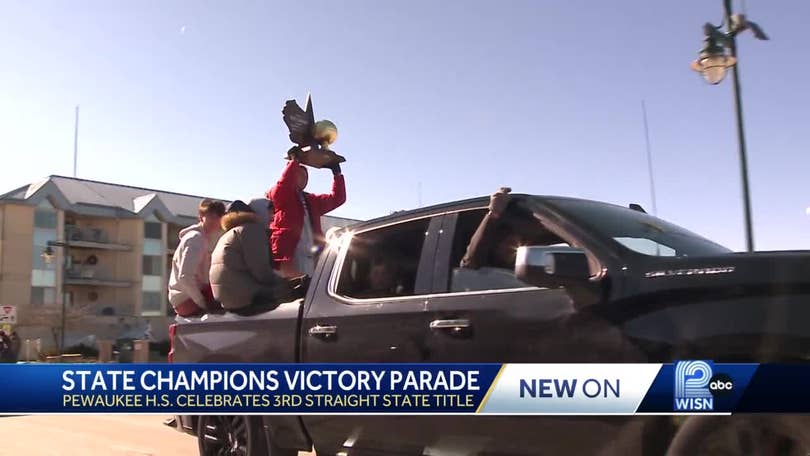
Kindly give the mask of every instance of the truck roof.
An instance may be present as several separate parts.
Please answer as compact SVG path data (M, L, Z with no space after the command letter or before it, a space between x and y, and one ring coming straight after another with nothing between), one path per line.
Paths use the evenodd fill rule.
M451 209L461 209L474 207L488 204L490 196L486 195L429 206L411 210L406 210L400 211L387 215L361 222L352 226L353 229L365 227L410 218L417 218L420 216L428 216L435 213L439 213ZM524 198L528 197L540 199L553 200L566 200L593 201L579 198L551 195L534 195L518 193L512 193L512 197Z

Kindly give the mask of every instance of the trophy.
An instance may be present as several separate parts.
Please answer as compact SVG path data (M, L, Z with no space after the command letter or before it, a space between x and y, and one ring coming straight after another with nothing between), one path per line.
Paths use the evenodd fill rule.
M307 95L306 110L302 110L295 100L288 100L282 110L283 119L290 132L289 138L297 145L288 151L287 159L292 159L293 151L298 151L298 157L301 163L316 168L324 168L345 162L345 158L337 154L328 147L337 140L337 128L335 124L328 120L315 121L312 107L311 96Z

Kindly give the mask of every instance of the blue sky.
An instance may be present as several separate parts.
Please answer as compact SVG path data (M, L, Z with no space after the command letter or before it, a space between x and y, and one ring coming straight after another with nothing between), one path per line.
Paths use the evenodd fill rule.
M368 218L402 209L486 194L505 184L518 192L577 196L623 204L637 202L651 208L640 101L647 102L660 216L736 249L744 249L736 136L730 80L711 87L688 68L702 44L702 23L721 20L722 1L682 0L678 2L562 0L480 2L453 0L279 2L261 1L0 1L0 188L3 192L50 174L72 175L73 109L81 105L78 177L225 198L248 198L262 194L277 179L289 141L279 112L285 100L313 94L316 117L335 120L341 134L334 148L345 156L349 201L333 215ZM805 32L810 3L803 0L747 0L747 13L773 37L768 43L741 36L740 59L757 249L810 248L810 202L809 113L810 35ZM326 191L331 179L328 171L311 172L310 191Z

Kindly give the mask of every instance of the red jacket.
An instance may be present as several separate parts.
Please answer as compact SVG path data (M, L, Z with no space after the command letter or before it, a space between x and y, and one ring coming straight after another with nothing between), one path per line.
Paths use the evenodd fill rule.
M304 222L304 208L301 203L298 194L296 168L301 165L296 160L290 160L276 185L267 192L267 197L272 200L275 212L273 220L270 225L271 231L271 245L275 260L279 262L291 261L300 238ZM343 174L335 176L331 194L316 194L304 193L308 205L313 235L316 244L322 244L324 240L321 224L321 217L340 206L346 201L346 192Z

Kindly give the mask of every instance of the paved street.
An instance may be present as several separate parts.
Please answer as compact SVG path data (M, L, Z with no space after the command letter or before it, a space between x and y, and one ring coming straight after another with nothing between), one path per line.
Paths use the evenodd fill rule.
M61 456L65 455L86 456L154 456L163 455L174 456L197 455L197 443L194 437L181 433L162 424L167 417L158 415L63 415L59 416L43 416L9 417L0 418L0 456Z

